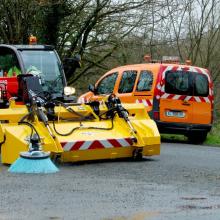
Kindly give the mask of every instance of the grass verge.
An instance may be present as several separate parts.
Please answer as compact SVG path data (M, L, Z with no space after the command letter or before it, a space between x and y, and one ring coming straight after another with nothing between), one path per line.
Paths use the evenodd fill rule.
M204 143L204 144L211 145L219 146L220 148L220 124L215 124L212 128L211 132L209 132L206 140Z

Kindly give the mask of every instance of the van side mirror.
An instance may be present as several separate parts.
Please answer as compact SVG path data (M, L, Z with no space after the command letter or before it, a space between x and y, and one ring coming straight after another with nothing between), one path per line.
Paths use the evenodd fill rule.
M70 77L76 70L76 69L81 67L81 56L78 54L77 54L72 58L65 58L63 61L63 66L65 74L67 78L71 78Z

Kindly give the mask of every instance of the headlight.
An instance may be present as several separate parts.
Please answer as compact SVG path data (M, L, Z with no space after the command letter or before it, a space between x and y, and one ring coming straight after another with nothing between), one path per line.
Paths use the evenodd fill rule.
M71 87L65 87L64 90L64 94L67 96L73 95L75 92L75 88Z

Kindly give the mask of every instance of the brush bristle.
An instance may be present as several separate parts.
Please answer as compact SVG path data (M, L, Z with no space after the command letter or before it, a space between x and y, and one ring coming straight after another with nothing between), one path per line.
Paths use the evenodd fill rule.
M54 165L50 158L40 159L34 159L24 158L20 157L11 165L8 171L12 173L54 173L59 171L57 167Z

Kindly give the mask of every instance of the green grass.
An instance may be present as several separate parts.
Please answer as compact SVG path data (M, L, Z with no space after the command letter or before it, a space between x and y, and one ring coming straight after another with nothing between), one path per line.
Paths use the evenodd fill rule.
M218 124L216 123L213 127L211 131L211 132L208 133L206 141L202 144L206 145L219 146L220 148L220 124ZM186 142L187 144L187 137L183 136L185 135L169 134L161 134L162 141L165 140L163 141L180 142Z
M211 132L210 131L205 142L204 143L204 144L211 145L220 146L220 124L215 124L212 129Z
M161 134L161 138L163 142L163 140L166 141L171 141L176 142L174 141L179 142L186 142L187 140L187 139L184 135L172 134Z

